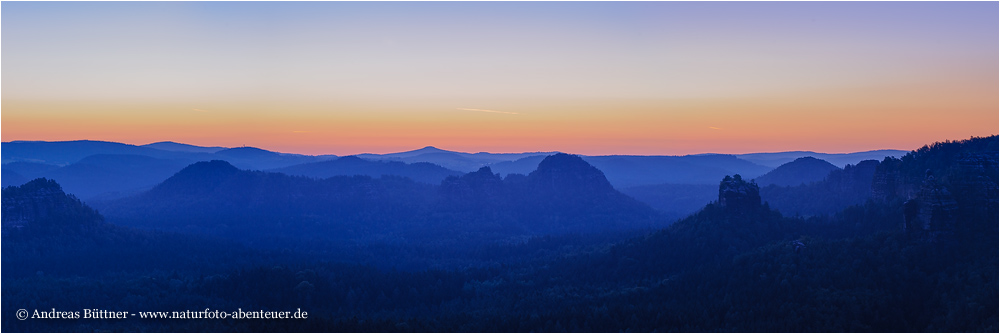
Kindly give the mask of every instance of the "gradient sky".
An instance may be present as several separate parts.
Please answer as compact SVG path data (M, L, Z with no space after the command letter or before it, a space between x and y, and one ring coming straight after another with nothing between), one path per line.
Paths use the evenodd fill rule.
M739 2L434 2L334 2L2 2L2 140L103 140L139 144L168 140L206 146L253 146L277 151L310 154L388 153L431 145L452 150L475 152L559 151L582 154L644 154L739 153L802 150L836 153L888 148L910 150L935 141L997 134L1000 122L1000 45L997 2Z

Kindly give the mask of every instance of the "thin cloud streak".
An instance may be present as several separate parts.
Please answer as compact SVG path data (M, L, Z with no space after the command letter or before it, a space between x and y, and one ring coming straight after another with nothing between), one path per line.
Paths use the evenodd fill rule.
M520 113L512 112L501 111L487 110L481 109L461 108L456 108L457 110L472 111L487 112L491 113L512 114L516 115Z

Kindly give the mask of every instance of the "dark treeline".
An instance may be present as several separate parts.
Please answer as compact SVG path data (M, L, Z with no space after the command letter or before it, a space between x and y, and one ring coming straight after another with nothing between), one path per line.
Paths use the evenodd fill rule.
M33 331L223 331L480 332L578 331L885 332L997 332L998 296L997 136L929 145L898 159L885 159L873 170L870 193L862 202L835 213L804 218L786 214L762 199L764 190L738 176L726 177L719 185L717 199L698 212L663 229L639 236L566 233L560 218L596 216L595 222L648 216L647 209L622 210L630 205L583 164L557 160L529 175L501 178L487 170L447 179L437 188L397 179L425 199L417 204L390 209L387 215L433 207L452 216L440 220L443 227L465 222L479 226L531 217L539 226L527 233L469 251L486 261L459 269L396 270L341 262L332 256L255 245L237 237L222 243L210 233L194 235L117 226L46 179L3 190L3 331ZM12 320L14 309L65 310L96 308L137 312L216 309L309 311L309 319L267 320ZM255 179L277 178L288 184L305 181L277 174L248 174L220 165L195 182L206 187L171 189L168 181L146 196L185 193L169 203L226 186L227 175ZM380 194L370 178L344 178L345 186L323 183L318 186L349 193L367 189ZM213 219L189 220L190 232L208 231ZM288 194L248 194L254 186L232 195L279 200ZM413 243L414 256L438 256ZM364 198L344 200L357 206L369 205ZM622 211L609 211L601 204L611 202ZM320 213L351 209L315 208ZM240 202L224 198L211 205ZM249 206L222 210L230 214ZM525 211L508 211L527 204Z

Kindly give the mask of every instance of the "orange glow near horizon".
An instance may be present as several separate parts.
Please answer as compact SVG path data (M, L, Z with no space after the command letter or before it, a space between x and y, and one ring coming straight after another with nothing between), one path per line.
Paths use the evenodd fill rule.
M420 101L359 105L347 103L262 103L229 106L219 103L197 108L188 105L124 103L4 101L3 140L105 140L139 145L159 141L171 141L204 146L252 146L285 153L346 155L364 153L390 153L430 146L462 152L517 152L558 151L591 155L631 154L642 155L678 155L704 153L743 153L803 150L838 153L883 149L911 150L932 142L996 134L998 119L995 89L993 102L972 96L982 92L954 92L944 97L915 89L901 92L885 89L880 92L858 91L765 98L639 100L635 99L597 99L568 101L532 99L497 103L480 109L507 113L461 110L446 101ZM283 112L278 105L296 112Z
M911 150L932 142L998 134L1000 127L1000 43L996 2L734 2L480 2L460 3L272 2L4 2L3 18L2 140L97 140L139 144L168 141L204 146L250 146L287 153L340 155L396 152L431 146L462 152L522 152L555 151L591 155L678 155L704 153L745 153L802 150L839 153L884 149Z

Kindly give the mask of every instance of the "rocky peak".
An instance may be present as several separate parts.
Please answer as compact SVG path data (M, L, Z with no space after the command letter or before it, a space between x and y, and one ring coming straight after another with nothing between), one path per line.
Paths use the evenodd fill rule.
M726 176L720 184L719 191L719 197L718 201L721 206L726 208L738 210L743 209L752 209L760 206L761 202L758 185L756 183L744 181L739 174L732 176Z
M441 188L442 193L446 196L454 199L463 198L467 199L476 198L492 198L500 194L503 190L503 182L499 175L493 173L489 166L480 168L477 172L468 173L459 177L451 176L442 181Z
M53 180L38 178L22 185L4 188L2 195L2 227L4 232L14 229L20 230L24 228L66 226L82 226L96 223L104 220L94 210L84 204L74 196L64 193L60 185Z
M957 181L956 185L969 194L972 198L972 205L979 206L985 208L992 208L995 213L998 202L998 169L997 152L992 152L988 153L969 153L961 155L958 162L960 175L965 176Z
M936 180L932 172L928 170L919 191L916 196L905 203L905 219L906 229L911 232L915 231L929 234L933 236L953 230L957 219L956 214L958 207L956 200L948 190Z
M877 201L884 202L899 198L905 199L912 197L917 190L904 176L902 169L903 164L901 160L893 157L886 157L882 162L877 165L872 177L871 192L871 198Z
M468 173L461 178L473 180L475 179L488 180L488 182L497 182L502 181L498 174L494 174L489 166L485 166L474 172Z
M469 187L478 190L483 190L502 187L502 180L499 175L493 173L490 167L486 166L480 168L478 171L465 174L459 178L460 181Z

